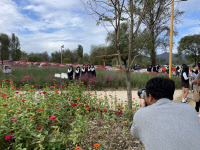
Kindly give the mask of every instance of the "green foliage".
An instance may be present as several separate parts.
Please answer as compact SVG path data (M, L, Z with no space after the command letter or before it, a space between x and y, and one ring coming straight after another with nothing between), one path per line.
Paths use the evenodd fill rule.
M83 59L83 48L80 44L79 46L78 44L77 53L79 57L79 58Z
M13 61L19 61L21 57L22 53L20 49L20 42L17 36L16 37L14 33L13 32L10 40L10 42L11 56Z
M83 64L83 60L84 59L80 58L79 57L78 64Z
M63 63L71 63L71 60L69 58L65 58L63 61Z
M0 34L0 58L3 64L3 60L8 60L9 58L10 50L9 52L10 41L9 36L6 34L2 34L4 33Z
M180 39L182 40L179 41L178 52L179 58L183 56L180 54L184 53L185 54L188 61L190 61L187 63L192 63L197 64L198 61L199 63L200 57L200 34L195 34L197 35L192 35L186 36Z

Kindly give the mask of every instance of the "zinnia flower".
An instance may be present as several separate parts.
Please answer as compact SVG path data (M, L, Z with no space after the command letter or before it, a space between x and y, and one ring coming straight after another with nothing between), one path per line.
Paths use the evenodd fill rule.
M121 114L121 112L117 112L117 114Z
M3 106L7 106L9 104L3 104Z
M53 133L57 133L59 131L57 130Z
M59 123L57 122L54 123L55 125Z
M56 118L56 116L52 116L51 115L50 120L55 120Z
M33 115L32 117L31 115L30 119L34 119Z
M74 149L77 150L81 150L81 148L82 147L78 146Z
M100 144L99 143L95 143L94 146L95 147L100 147Z
M28 111L32 110L30 109L30 108L26 110Z
M85 105L85 107L89 107L89 105Z
M79 103L78 105L83 105L83 103Z
M39 126L35 129L39 130L43 127Z
M44 110L42 109L37 110L40 112Z
M121 110L125 109L123 108L125 107L120 107Z
M57 111L59 108L56 108Z
M75 103L71 105L74 107L77 106L77 103Z
M17 118L12 119L12 123L13 122L17 121Z
M104 110L104 112L107 112L107 110Z
M24 99L20 101L24 102L27 100Z
M7 135L5 138L6 141L10 141L12 139L12 135Z

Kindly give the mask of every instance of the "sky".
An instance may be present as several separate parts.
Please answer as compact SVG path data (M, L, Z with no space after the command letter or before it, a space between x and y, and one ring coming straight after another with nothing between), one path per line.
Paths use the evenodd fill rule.
M18 35L21 45L21 50L22 50L28 53L32 52L37 53L47 51L50 56L52 52L60 50L62 45L67 49L73 50L77 48L78 44L82 45L85 53L89 53L91 45L105 44L105 39L108 32L101 26L97 26L95 21L88 13L85 9L80 0L0 0L0 33L5 33L9 35L14 32L17 37ZM181 23L176 24L176 28L178 29L179 35L174 37L174 44L173 53L177 52L177 48L178 42L181 38L187 35L198 34L200 33L200 0L189 0L185 2L175 2L175 9L179 8L180 10L185 12L180 19ZM162 50L158 50L158 53L162 53Z

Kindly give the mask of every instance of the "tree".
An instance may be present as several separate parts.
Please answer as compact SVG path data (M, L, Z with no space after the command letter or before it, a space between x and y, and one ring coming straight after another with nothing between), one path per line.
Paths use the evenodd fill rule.
M83 62L84 64L88 64L89 62L89 56L90 58L89 54L85 53L84 52L83 58Z
M14 33L12 33L10 41L10 45L11 55L13 61L16 61L20 60L22 52L21 53L20 46L20 42L17 36L16 37Z
M80 45L78 45L77 52L79 57L83 59L83 47Z
M97 45L92 45L91 48L89 60L89 63L95 65L103 65L103 58L99 58L95 56L107 55L106 54L106 48L108 48L104 45L100 45L96 46Z
M171 17L171 10L169 6L170 6L171 0L147 0L148 7L146 9L146 13L144 14L144 18L142 21L142 23L146 25L147 28L150 35L151 39L148 43L148 49L146 49L148 53L151 57L151 62L153 66L156 65L156 50L158 47L163 49L163 50L167 48L169 44L170 27L168 23L170 21ZM184 13L182 12L180 12L177 8L174 14L174 16L175 24L178 20L178 17ZM140 10L136 13L140 13L141 10ZM174 30L175 34L178 34L175 32Z
M0 58L2 62L2 66L3 65L3 61L7 59L8 61L10 52L9 50L10 42L9 36L6 34L2 34L4 33L0 34Z
M150 37L148 36L144 39L143 40L143 44L140 48L139 46L136 52L134 49L134 45L136 45L137 41L136 39L139 37L139 33L146 33L146 30L141 27L146 11L149 6L149 1L152 1L150 0L135 0L133 3L133 0L103 0L99 1L93 0L89 0L84 4L88 6L89 7L85 7L93 11L92 16L93 14L97 15L97 24L101 24L107 29L105 26L105 23L109 23L113 26L115 33L115 41L114 43L116 52L118 53L119 62L122 69L125 71L126 75L127 92L128 102L128 106L129 110L132 110L132 96L131 75L131 67L136 57L140 55L144 49L148 46L146 41L148 41ZM119 40L121 35L120 34L120 27L121 21L127 21L129 24L129 44L128 53L127 51L128 56L127 65L125 66L122 65L122 62L120 48L120 44ZM157 19L161 19L159 14L155 21L157 23ZM136 13L136 9L138 13ZM128 16L128 18L124 17Z
M179 41L178 51L179 57L183 56L180 54L184 53L185 54L187 59L192 63L196 63L194 64L196 65L198 61L199 63L200 53L200 34L195 34L197 35L192 35L186 36L180 39L182 40Z

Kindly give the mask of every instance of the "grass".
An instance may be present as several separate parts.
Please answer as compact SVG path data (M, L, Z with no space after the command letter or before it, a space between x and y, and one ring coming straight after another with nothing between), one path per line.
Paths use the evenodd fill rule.
M13 67L12 70L12 76L9 76L9 74L4 74L0 71L0 80L10 79L14 82L15 82L16 86L21 87L19 86L25 85L27 80L30 84L38 86L38 88L45 88L48 82L48 85L60 84L60 80L59 79L54 77L55 72L56 73L67 73L67 67L57 67L51 66L39 68L40 67L31 67L25 66L27 67ZM97 90L109 89L116 90L125 90L126 88L126 81L125 72L117 71L110 71L99 69L97 69L96 72L97 76L94 81L90 81L95 85L94 89ZM132 73L131 78L131 82L133 90L134 89L145 87L147 81L152 78L157 76L162 77L168 78L168 76L164 74L151 74L151 75L147 73ZM171 79L175 81L176 89L181 89L181 82L180 78L174 77ZM61 84L68 83L69 83L69 81L65 79L63 79ZM30 76L30 78L25 80L25 76ZM87 83L85 82L85 84L89 84Z

